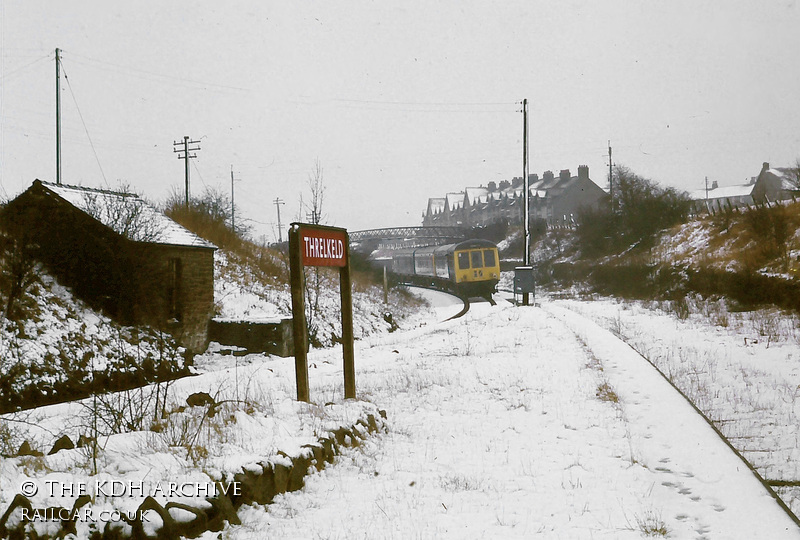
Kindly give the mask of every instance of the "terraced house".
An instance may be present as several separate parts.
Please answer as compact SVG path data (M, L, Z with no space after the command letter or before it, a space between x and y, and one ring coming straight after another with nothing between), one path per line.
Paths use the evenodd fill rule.
M489 182L487 186L469 187L460 192L449 193L444 197L429 199L423 218L423 226L450 226L465 227L484 226L504 221L514 225L522 222L524 210L524 178L518 177L511 181ZM540 179L537 173L529 175L530 220L542 219L551 225L573 224L580 207L596 208L608 201L608 194L590 179L587 165L578 166L578 176L573 176L569 169L561 170L557 178L552 171L545 171Z

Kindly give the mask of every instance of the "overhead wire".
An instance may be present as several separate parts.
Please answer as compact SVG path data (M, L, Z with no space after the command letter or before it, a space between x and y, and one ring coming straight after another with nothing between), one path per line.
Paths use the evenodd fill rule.
M52 58L54 54L50 54L40 57L35 60L21 66L7 73L0 74L0 80L6 81L10 77L44 60ZM6 63L3 59L3 65Z
M163 79L167 79L191 85L206 87L213 87L221 89L238 91L243 92L250 92L250 89L228 85L224 85L203 81L191 79L149 71L109 62L74 53L69 53L74 57L81 58L90 62L104 66L107 71L109 66L119 71L142 74ZM85 65L91 65L86 62L79 62ZM105 69L101 66L100 69Z
M61 68L64 72L64 78L70 91L70 94L76 107L78 114L91 147L105 184L109 184L103 170L100 160L86 124L73 90L66 71L63 65L63 60L62 58Z

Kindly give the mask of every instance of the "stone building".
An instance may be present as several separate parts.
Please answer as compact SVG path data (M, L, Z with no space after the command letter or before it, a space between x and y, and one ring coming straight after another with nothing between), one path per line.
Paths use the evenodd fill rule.
M714 213L721 210L773 202L795 198L800 194L800 170L796 167L771 167L768 162L764 162L758 176L752 177L748 183L720 187L717 181L712 181L708 189L700 189L689 193L693 203L693 210L698 213L705 212Z
M522 222L524 210L524 179L520 177L511 181L491 182L485 187L469 187L459 193L449 193L443 198L429 198L426 211L423 215L423 226L452 226L465 227L484 226L503 221L513 224ZM529 175L530 220L541 219L552 225L572 224L580 207L596 208L607 201L608 194L590 179L588 166L578 166L578 176L572 176L568 169L560 171L557 178L552 171L545 171L540 179L537 173Z
M213 266L215 246L182 227L135 195L111 191L55 184L35 180L30 188L8 203L0 216L4 230L27 246L34 258L42 262L61 284L72 288L75 295L123 324L144 324L169 332L191 352L202 352L208 345L208 326L213 313Z

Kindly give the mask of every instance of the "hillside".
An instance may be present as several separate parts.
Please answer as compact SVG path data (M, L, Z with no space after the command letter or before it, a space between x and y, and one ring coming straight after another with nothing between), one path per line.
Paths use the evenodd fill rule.
M0 409L6 411L87 396L93 387L108 389L120 389L169 377L184 372L184 351L170 336L147 327L126 327L93 310L40 268L34 281L17 302L14 316L4 316L0 322ZM0 447L0 453L6 453L9 449Z
M768 305L795 310L800 309L800 290L794 276L800 267L800 203L791 202L770 206L762 206L709 216L697 216L661 231L649 242L642 241L596 253L582 240L578 230L550 230L535 240L532 259L539 268L539 284L556 289L575 288L630 298L673 300L685 299L687 295L698 294L704 297L719 297L742 307Z

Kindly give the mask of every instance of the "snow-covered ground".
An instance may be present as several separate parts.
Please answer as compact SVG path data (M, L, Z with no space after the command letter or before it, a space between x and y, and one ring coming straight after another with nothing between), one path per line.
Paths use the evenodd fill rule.
M648 358L706 414L768 481L796 482L800 477L800 338L800 325L796 316L773 309L763 309L747 312L729 312L722 301L688 300L688 315L682 320L671 313L640 302L621 302L610 299L598 299L590 302L563 300L555 304L586 315L619 336ZM800 487L775 487L796 514L800 514ZM671 303L665 302L662 307L669 308Z
M693 410L645 361L610 333L582 317L549 303L540 308L517 308L502 303L494 308L477 303L466 317L362 344L357 353L359 395L387 409L390 432L346 453L334 466L310 478L304 491L287 494L268 507L253 506L239 512L244 524L224 530L223 538L527 538L538 534L547 538L636 538L663 533L671 538L800 538L800 532L747 469ZM326 393L339 384L336 373L312 381L316 392Z
M422 291L434 308L404 322L397 332L367 335L356 343L357 403L342 403L341 348L314 350L309 356L312 405L294 403L293 360L251 356L198 359L208 373L175 383L170 391L176 400L200 389L245 406L228 410L222 419L201 430L204 453L169 446L164 434L142 431L105 440L100 467L108 477L134 478L143 475L158 479L213 478L284 451L290 453L331 426L344 424L377 407L386 410L388 432L368 438L360 447L346 450L333 465L309 476L302 490L278 496L272 504L243 507L238 513L243 524L224 528L221 538L531 538L640 538L644 535L709 539L800 538L800 531L743 464L681 396L638 354L615 335L577 312L595 310L614 317L610 303L570 303L541 300L539 306L517 307L500 300L497 306L476 302L465 317L442 323L461 306L439 293ZM25 478L90 478L90 467L84 450L72 450L38 458L2 459L0 502L5 507ZM64 430L81 405L40 408L34 426L18 427L41 439ZM706 334L681 334L683 346L701 346ZM190 409L174 417L189 419ZM218 539L218 533L207 533L204 539Z

